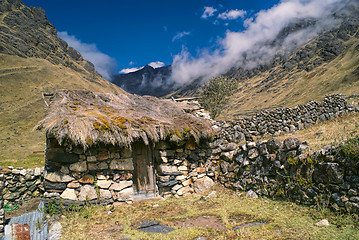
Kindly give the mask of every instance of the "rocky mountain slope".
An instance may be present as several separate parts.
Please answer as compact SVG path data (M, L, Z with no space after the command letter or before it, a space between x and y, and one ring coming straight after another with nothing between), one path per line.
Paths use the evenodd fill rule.
M320 35L292 53L287 56L278 56L269 66L262 66L254 71L232 70L225 75L240 79L238 89L231 97L226 109L222 115L226 117L239 115L267 108L281 106L291 107L298 104L303 104L310 100L319 100L326 95L341 93L347 96L359 93L359 18L347 19L335 28Z
M300 47L287 54L278 54L269 64L259 66L253 69L234 68L224 74L224 76L236 78L238 82L238 87L224 108L222 115L223 118L232 118L240 115L252 113L267 108L281 106L281 105L290 107L299 104L303 104L313 99L318 101L328 94L342 93L345 95L357 94L359 90L359 9L351 9L351 12L336 17L342 21L333 28L323 32L316 37ZM172 96L176 97L196 95L203 86L202 79L194 79L183 87L167 97ZM299 29L307 24L311 24L309 19L308 22L295 24L290 25L281 32L276 41L280 41L281 37Z
M97 92L124 93L122 89L104 79L95 70L93 64L83 59L79 53L58 37L56 29L46 18L44 10L32 7L27 7L19 0L1 0L0 5L0 131L0 151L1 165L12 165L30 158L43 159L44 139L43 133L31 130L43 118L47 108L42 96L42 92L49 93L53 92L57 89L86 89Z
M120 74L114 76L112 82L117 85L129 92L141 95L151 95L159 97L163 96L170 93L174 90L174 84L170 81L171 71L171 66L167 66L158 68L154 68L148 65L137 71L126 74Z

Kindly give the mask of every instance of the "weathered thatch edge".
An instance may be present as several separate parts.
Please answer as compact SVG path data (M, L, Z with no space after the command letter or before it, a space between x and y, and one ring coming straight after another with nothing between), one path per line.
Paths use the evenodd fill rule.
M141 140L147 145L151 143L156 143L161 140L181 141L179 140L193 137L198 142L203 138L210 138L213 134L212 126L209 120L197 117L190 113L191 107L185 103L178 103L168 100L160 99L150 96L126 95L122 94L118 95L110 94L94 93L87 91L78 91L62 90L55 93L47 115L44 119L37 124L36 129L40 130L44 129L47 137L56 139L62 145L64 142L69 141L76 145L80 145L85 149L98 144L110 144L116 146L130 147L133 142ZM115 121L121 120L120 124ZM97 130L95 126L100 125ZM102 131L104 127L106 130Z

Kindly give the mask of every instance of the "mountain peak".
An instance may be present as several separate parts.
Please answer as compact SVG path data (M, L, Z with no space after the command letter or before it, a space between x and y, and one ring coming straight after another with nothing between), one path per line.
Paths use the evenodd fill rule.
M147 65L143 67L142 70L153 70L156 69L149 65Z

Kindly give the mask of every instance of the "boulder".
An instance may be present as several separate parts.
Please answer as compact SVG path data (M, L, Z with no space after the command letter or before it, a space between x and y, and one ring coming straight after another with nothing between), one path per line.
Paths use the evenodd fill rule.
M178 170L179 169L175 166L164 164L160 164L162 165L159 165L158 169L160 173L166 173L177 172Z
M235 150L227 152L222 152L220 156L221 156L221 158L227 161L232 161L233 159L233 158L237 152L238 151Z
M131 181L121 181L118 183L113 183L110 188L110 190L119 191L120 191L133 185L133 182Z
M45 172L44 177L47 180L51 182L70 182L76 179L68 175L64 174L60 172Z
M250 150L249 148L248 154L248 158L252 160L258 157L259 155L258 150L255 148L251 148Z
M327 184L328 183L336 183L338 184L343 182L344 174L344 172L342 168L341 169L338 163L336 163L322 162L317 165L313 173L313 180L314 182Z
M258 198L258 196L253 190L249 190L246 194L247 197L256 198Z
M97 186L103 189L107 189L111 186L112 182L111 180L98 180L97 182Z
M195 192L198 193L205 191L209 189L214 185L214 181L210 178L206 176L194 182L193 187Z
M221 161L220 164L221 169L223 173L227 173L228 172L228 168L230 164L229 163L225 161Z
M330 225L328 220L326 219L324 219L314 224L317 226L320 227L325 227Z
M77 201L78 199L76 195L75 190L71 188L66 188L65 190L60 196L62 199L71 200Z
M302 143L300 139L292 137L285 139L283 143L284 147L284 149L288 151L297 149L300 145Z
M79 188L80 187L80 183L76 182L71 182L67 184L67 188Z
M133 198L134 192L132 187L128 187L130 188L126 188L119 192L117 194L118 199L121 200L125 201L126 200L132 200Z
M94 177L91 175L87 174L83 176L78 180L81 184L93 184L94 182Z
M131 158L128 158L124 159L115 159L111 161L110 165L110 169L113 170L124 170L133 171L134 169L133 163L133 159Z
M78 197L79 201L90 201L96 199L97 199L97 193L94 186L90 185L85 185L80 188L80 192Z
M112 197L112 195L110 191L109 190L101 189L100 190L100 197L103 199L111 199Z
M274 153L278 151L282 146L283 145L282 141L281 141L278 139L272 138L267 141L267 148L269 152L270 153Z
M87 165L86 161L81 161L83 162L78 162L74 163L69 166L70 171L77 172L86 172L87 170Z

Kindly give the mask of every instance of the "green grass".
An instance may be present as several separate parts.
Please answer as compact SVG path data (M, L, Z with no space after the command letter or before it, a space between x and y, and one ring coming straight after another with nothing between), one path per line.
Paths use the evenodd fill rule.
M41 153L31 153L27 155L25 155L24 159L8 159L10 158L0 161L2 162L2 166L6 167L9 166L17 167L30 168L40 167L44 166L45 162L45 157L43 152Z
M339 145L338 152L340 155L346 158L351 159L356 162L356 166L359 166L359 135L358 135L355 137L351 138L347 141Z
M261 198L256 199L246 198L244 194L237 194L230 190L216 186L217 197L201 201L200 196L189 196L178 199L174 198L163 200L150 200L121 205L111 208L112 213L108 215L109 207L97 206L92 206L81 211L65 212L61 221L63 228L62 239L118 239L122 237L127 237L133 239L193 239L202 235L210 239L359 239L358 219L348 214L336 214L325 209L321 211L287 202L277 201ZM196 227L182 227L177 223L189 219L195 219L199 216L216 216L226 230L219 230L214 228ZM137 230L135 224L144 219L150 219L175 228L175 231L165 234L145 233ZM250 222L267 222L267 225L250 227L235 231L231 228ZM318 227L314 224L324 218L328 219L331 224L327 227Z

